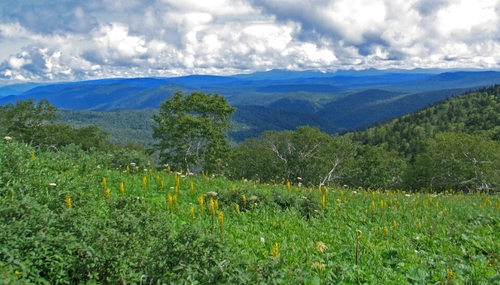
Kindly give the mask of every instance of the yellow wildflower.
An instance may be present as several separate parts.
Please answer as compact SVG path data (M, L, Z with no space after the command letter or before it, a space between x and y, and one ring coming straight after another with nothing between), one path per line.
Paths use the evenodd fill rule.
M218 218L220 231L222 234L224 227L224 215L222 211L221 210L218 214Z
M275 242L273 246L272 253L273 257L277 257L279 254L279 247L277 242Z
M190 209L190 213L192 218L194 219L195 215L195 210L194 206L191 206Z
M209 203L209 212L211 216L212 214L212 217L215 213L215 203L213 198L210 198Z
M314 262L312 266L313 269L319 271L324 271L326 267L327 266L323 263L319 262Z
M319 241L317 242L316 243L316 250L322 253L327 249L327 247L323 242Z
M202 195L201 194L198 198L198 200L200 212L204 212L204 196Z
M450 268L447 272L447 277L446 277L449 283L450 282L451 282L453 278L453 270L451 269Z
M72 200L70 196L68 195L66 195L65 200L67 207L68 208L72 208Z
M124 195L124 183L123 181L119 183L119 190L122 196Z

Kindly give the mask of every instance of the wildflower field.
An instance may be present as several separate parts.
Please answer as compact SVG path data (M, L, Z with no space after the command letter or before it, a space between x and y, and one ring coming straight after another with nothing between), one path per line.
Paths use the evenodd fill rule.
M190 177L167 168L159 170L133 164L111 167L105 154L90 155L73 150L38 153L29 147L13 143L0 145L1 172L0 195L0 284L500 284L500 196L492 193L435 193L428 191L413 193L337 187L298 187L285 181L273 184L262 184L257 181L233 181L207 173Z

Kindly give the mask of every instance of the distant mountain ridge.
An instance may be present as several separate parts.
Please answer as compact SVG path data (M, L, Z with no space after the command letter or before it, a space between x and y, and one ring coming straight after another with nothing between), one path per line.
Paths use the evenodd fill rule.
M224 95L231 105L241 107L234 117L240 120L238 124L247 128L244 134L253 136L266 129L266 125L272 129L287 129L298 125L315 123L328 132L333 132L358 129L418 110L444 99L486 86L500 83L500 71L463 71L441 72L441 70L371 70L360 71L339 71L335 73L324 73L316 71L294 71L276 70L231 76L195 75L166 78L138 78L104 79L87 81L34 85L30 88L21 86L4 86L1 90L6 94L15 87L18 93L0 98L1 105L31 98L36 100L47 99L55 106L61 109L103 111L128 109L137 110L156 108L176 91L187 93L198 91ZM263 117L270 121L274 111L276 125L263 123ZM253 114L247 110L254 108ZM288 124L284 119L294 123Z

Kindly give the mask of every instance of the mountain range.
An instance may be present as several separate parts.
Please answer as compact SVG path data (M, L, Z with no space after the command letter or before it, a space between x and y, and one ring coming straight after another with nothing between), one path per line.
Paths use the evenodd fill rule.
M167 78L124 78L44 84L28 83L0 87L0 105L32 98L36 100L45 99L65 113L74 110L100 112L127 112L159 108L160 103L177 91L188 93L198 91L209 93L217 93L225 96L229 103L237 108L233 121L236 128L231 134L237 142L249 137L257 136L265 130L280 130L293 129L301 125L315 126L328 133L337 133L362 128L421 109L444 99L461 94L467 91L500 83L500 71L460 71L415 69L417 70L370 70L361 71L339 71L335 73L325 73L314 71L297 71L275 70L230 76L195 75ZM86 124L83 120L77 124Z

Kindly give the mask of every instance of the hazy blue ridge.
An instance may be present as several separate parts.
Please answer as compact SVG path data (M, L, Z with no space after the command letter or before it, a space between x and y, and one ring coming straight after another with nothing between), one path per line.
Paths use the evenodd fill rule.
M0 97L0 105L11 103L32 98L36 100L48 99L52 105L64 110L139 110L159 107L162 102L178 91L189 93L196 91L208 93L217 93L225 96L230 104L239 108L234 119L238 128L233 134L239 140L246 137L259 136L264 130L279 130L294 129L298 126L305 125L316 126L328 133L362 128L419 110L441 100L475 89L500 83L500 72L492 71L461 71L441 72L437 70L420 69L411 71L403 70L372 70L360 71L340 71L333 73L324 73L317 71L294 71L276 70L231 76L195 75L166 78L116 78L46 84L32 83L3 86L0 94L18 93L14 95Z

